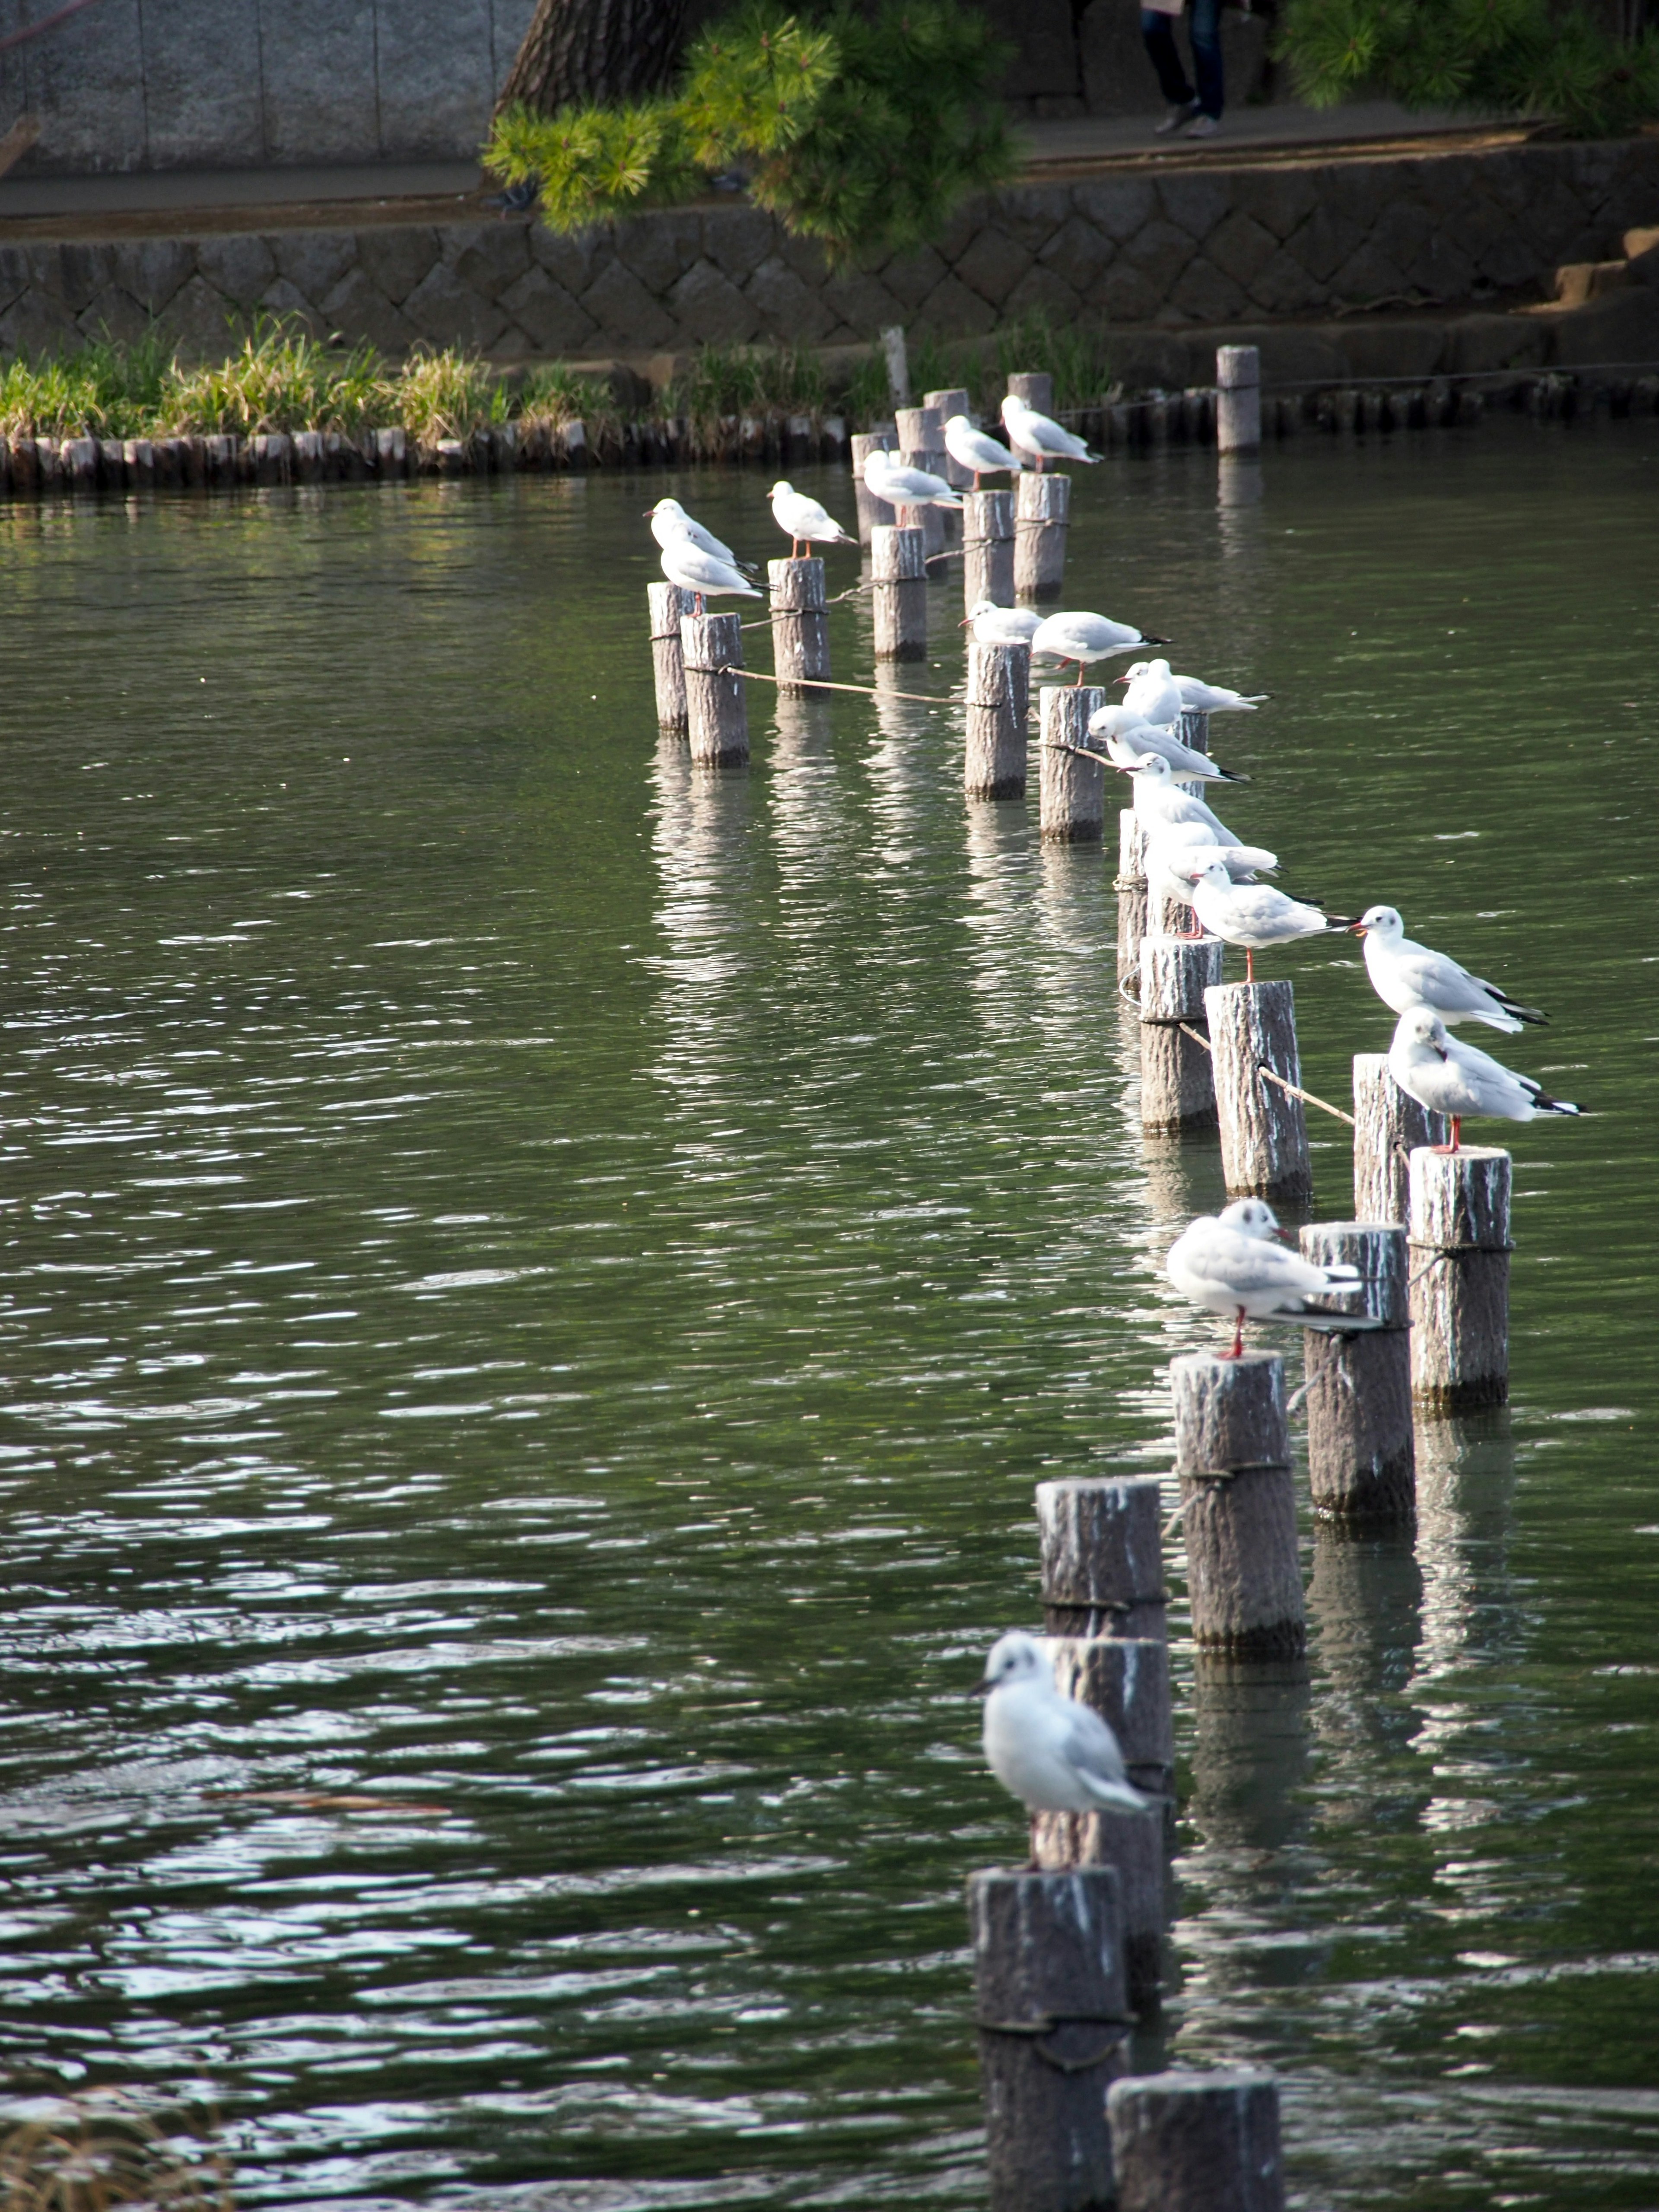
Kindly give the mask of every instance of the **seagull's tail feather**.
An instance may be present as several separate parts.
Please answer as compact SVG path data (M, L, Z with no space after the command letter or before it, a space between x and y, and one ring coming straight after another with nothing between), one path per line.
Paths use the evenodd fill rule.
M1171 641L1167 638L1149 633L1142 633L1138 642L1143 644L1163 646L1169 645Z
M1532 1103L1536 1111L1566 1115L1577 1116L1581 1115L1583 1109L1576 1103L1559 1100L1540 1090L1534 1093Z
M1088 1778L1088 1788L1101 1809L1137 1813L1151 1812L1163 1804L1164 1799L1139 1791L1126 1780L1110 1783L1103 1778L1092 1776Z
M1230 770L1212 763L1212 773L1223 780L1242 784L1250 782L1253 779L1246 775Z
M1296 1317L1304 1328L1324 1334L1344 1334L1379 1330L1388 1325L1382 1319L1368 1316L1336 1314L1324 1308L1305 1305Z
M1324 916L1328 928L1340 932L1350 932L1357 927L1359 917L1346 918L1328 914Z
M1543 1025L1548 1024L1549 1017L1540 1010L1521 1005L1499 990L1488 986L1491 994L1503 1010L1521 1023Z
M752 578L759 576L759 564L739 560L734 562L734 566L742 573Z

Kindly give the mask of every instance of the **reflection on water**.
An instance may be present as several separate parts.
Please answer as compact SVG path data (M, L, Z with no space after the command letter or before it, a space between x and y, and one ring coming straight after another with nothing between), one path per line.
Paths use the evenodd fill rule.
M878 694L754 701L751 769L707 776L653 731L639 483L599 477L0 514L12 603L31 643L8 664L0 989L6 1103L0 1469L7 1542L0 1851L7 2087L14 2100L113 2083L218 2106L245 2202L629 2207L982 2203L961 1882L1023 1849L1019 1814L981 1771L969 1688L989 1637L1036 1613L1031 1486L1044 1474L1168 1468L1167 1358L1217 1334L1161 1278L1171 1235L1223 1197L1214 1143L1141 1140L1134 1021L1114 991L1112 852L1041 849L1025 804L963 801L955 591L930 588L931 659L879 673ZM1069 595L1169 634L1176 663L1273 696L1227 726L1231 818L1295 859L1296 889L1401 904L1413 927L1553 1008L1530 1073L1583 1061L1600 1118L1516 1130L1516 1399L1504 1419L1423 1431L1415 1545L1307 1532L1312 1651L1300 1670L1200 1667L1184 1635L1179 1533L1169 1542L1182 1731L1180 1964L1155 2049L1281 2066L1298 2202L1346 2207L1649 2206L1657 2194L1651 1634L1658 1520L1644 1462L1651 1125L1629 945L1602 913L1607 742L1627 782L1645 753L1651 428L1486 427L1477 439L1274 450L1243 501L1202 453L1115 458L1079 480ZM1310 1088L1341 1096L1349 1054L1386 1039L1349 945L1266 956L1295 982ZM772 535L756 477L673 485L747 553ZM867 599L832 609L836 677L871 678ZM1346 1211L1346 1155L1317 1131L1322 1209Z

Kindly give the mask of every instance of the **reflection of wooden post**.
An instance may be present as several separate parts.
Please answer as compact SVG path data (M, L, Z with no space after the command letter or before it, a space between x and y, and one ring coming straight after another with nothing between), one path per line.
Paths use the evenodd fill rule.
M713 767L739 766L748 762L749 748L744 678L725 672L743 666L740 620L735 613L683 617L681 630L688 711L688 729L692 762Z
M1161 1529L1161 1485L1153 1476L1114 1480L1058 1480L1038 1484L1035 1496L1039 1527L1042 1589L1047 1632L1051 1637L1161 1638L1167 1637Z
M1180 1476L1194 1638L1197 1643L1252 1658L1297 1656L1305 1646L1305 1624L1282 1362L1277 1355L1248 1354L1236 1360L1190 1353L1171 1362L1176 1471Z
M688 714L681 627L682 618L693 613L696 595L670 582L649 584L647 592L656 707L659 728L686 730Z
M968 1891L992 2212L1094 2212L1113 2202L1111 2159L1106 2114L1106 2090L1125 2071L1128 2028L1117 1875L1110 1867L1087 1867L1057 1872L981 1872L970 1876Z
M1216 1127L1217 1111L1211 1052L1186 1031L1203 1031L1206 1019L1205 992L1221 981L1223 951L1221 940L1147 934L1140 944L1141 1122L1147 1133L1171 1134Z
M964 789L969 797L998 799L1023 797L1026 784L1026 744L1023 702L1022 662L1029 671L1030 648L1026 644L983 646L971 643L968 658Z
M1450 1135L1446 1117L1425 1109L1401 1090L1389 1073L1387 1054L1354 1054L1352 1080L1354 1115L1354 1218L1360 1221L1405 1223L1407 1217L1409 1154L1416 1146L1443 1145Z
M1041 686L1040 835L1043 840L1062 842L1098 842L1103 834L1104 755L1087 759L1089 718L1104 704L1105 693L1098 686Z
M1505 1402L1508 1395L1508 1308L1510 1237L1511 1158L1502 1149L1466 1148L1454 1154L1419 1147L1409 1157L1409 1202L1413 1389L1416 1398L1440 1412L1459 1412Z
M1140 819L1132 808L1120 811L1120 848L1117 873L1114 885L1117 896L1116 969L1120 988L1132 981L1138 994L1140 975L1140 945L1146 933L1148 893L1145 872L1145 836Z
M1015 598L1014 564L1015 532L1012 492L1004 491L968 491L963 494L964 609L969 609L985 600L1000 606L1012 606Z
M1260 1073L1264 1066L1292 1084L1301 1086L1292 984L1277 981L1215 986L1206 992L1225 1185L1230 1196L1256 1194L1275 1200L1304 1204L1313 1193L1311 1165L1304 1103Z
M1109 2111L1118 2212L1283 2212L1285 2195L1278 2086L1270 2075L1219 2069L1212 2072L1176 2071L1127 2078L1114 2083L1109 2094Z
M1071 479L1066 476L1023 472L1015 482L1015 586L1020 597L1057 599L1062 591L1068 532Z
M923 536L918 529L878 525L872 534L874 649L878 659L918 660L926 659L927 620Z
M823 560L817 556L774 560L769 562L769 579L771 588L770 611L775 672L785 682L781 688L793 690L831 678Z
M1408 1251L1403 1227L1357 1223L1312 1224L1300 1230L1301 1256L1317 1265L1348 1264L1357 1268L1362 1279L1353 1290L1323 1294L1317 1302L1325 1307L1382 1320L1386 1327L1348 1335L1304 1330L1310 1494L1316 1512L1329 1517L1370 1524L1411 1520L1415 1510L1415 1475L1408 1316Z

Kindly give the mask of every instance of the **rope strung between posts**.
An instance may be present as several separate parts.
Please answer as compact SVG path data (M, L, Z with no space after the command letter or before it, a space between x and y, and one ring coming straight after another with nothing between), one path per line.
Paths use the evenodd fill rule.
M1262 1471L1286 1471L1282 1462L1242 1462L1237 1467L1218 1470L1181 1468L1175 1471L1181 1480L1191 1480L1211 1486L1212 1490L1224 1486L1246 1472ZM1180 1528L1188 1512L1211 1492L1200 1489L1182 1502L1169 1516L1164 1525L1163 1534L1167 1536L1174 1534Z
M1428 1252L1431 1256L1407 1279L1407 1290L1424 1279L1443 1260L1461 1259L1479 1252L1508 1254L1516 1249L1512 1243L1493 1245L1474 1244L1439 1245L1425 1241L1407 1238L1408 1249Z
M826 690L841 692L877 700L895 700L946 708L953 703L951 699L830 682L825 679L793 677L785 678L739 666L725 665L714 669L702 669L687 663L688 672L708 673L764 681L801 690Z
M1264 1063L1257 1062L1258 1075L1273 1083L1291 1095L1329 1114L1352 1127L1357 1126L1354 1116L1291 1083ZM1186 1036L1212 1053L1213 1048L1208 1038L1183 1023L1173 1024Z
M1104 2063L1139 2024L1134 2016L1099 2013L1071 2013L1057 2015L1044 2015L1033 2021L1003 2021L975 2016L975 2026L983 2033L1029 2039L1037 2057L1059 2073L1068 2075L1085 2072ZM1098 2049L1082 2057L1066 2058L1045 2047L1045 2039L1066 2026L1099 2026L1110 2030Z

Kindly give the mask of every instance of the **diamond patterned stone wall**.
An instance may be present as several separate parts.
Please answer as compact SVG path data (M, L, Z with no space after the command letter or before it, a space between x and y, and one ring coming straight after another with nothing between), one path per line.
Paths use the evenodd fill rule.
M525 219L100 241L0 245L0 349L53 351L103 334L132 337L154 317L169 339L193 355L223 351L228 331L271 312L399 354L419 343L472 347L499 359L635 357L714 343L862 343L891 322L945 337L973 337L1024 311L1179 330L1325 315L1341 308L1462 301L1486 289L1548 288L1558 264L1607 258L1626 228L1659 221L1659 138L1608 144L1536 144L1481 152L1425 150L1408 156L1134 173L1012 188L965 207L933 246L841 273L752 208L664 210L576 238L556 237Z

